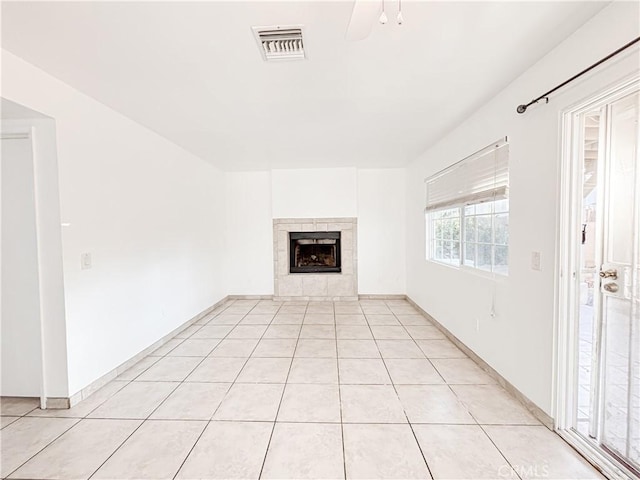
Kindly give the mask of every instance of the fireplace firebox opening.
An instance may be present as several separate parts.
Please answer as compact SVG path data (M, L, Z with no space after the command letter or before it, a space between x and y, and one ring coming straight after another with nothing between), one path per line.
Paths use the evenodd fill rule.
M341 253L340 240L341 232L289 232L290 244L290 273L341 273Z

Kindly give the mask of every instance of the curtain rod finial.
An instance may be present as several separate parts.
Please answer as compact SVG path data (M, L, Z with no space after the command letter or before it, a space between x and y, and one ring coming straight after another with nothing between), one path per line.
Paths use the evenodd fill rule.
M523 104L522 104L518 106L516 110L517 110L517 113L522 114L526 112L527 108L527 106Z

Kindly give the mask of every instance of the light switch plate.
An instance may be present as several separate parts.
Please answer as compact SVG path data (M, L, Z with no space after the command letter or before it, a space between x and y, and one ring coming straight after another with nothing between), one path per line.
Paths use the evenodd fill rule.
M92 258L90 253L84 253L82 254L81 255L81 269L88 269L92 268Z
M540 271L541 269L541 253L539 252L534 251L531 255L531 266L532 270Z

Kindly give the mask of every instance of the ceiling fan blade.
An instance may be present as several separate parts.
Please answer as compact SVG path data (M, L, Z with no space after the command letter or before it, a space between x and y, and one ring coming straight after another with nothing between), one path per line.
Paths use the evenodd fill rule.
M380 9L380 0L355 0L350 20L345 37L348 41L356 41L365 39L371 32L372 28Z

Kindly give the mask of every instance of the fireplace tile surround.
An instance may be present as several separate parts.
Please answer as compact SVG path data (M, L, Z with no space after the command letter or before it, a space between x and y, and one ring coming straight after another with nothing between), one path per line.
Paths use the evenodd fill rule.
M358 300L357 279L357 218L273 218L274 237L274 299L279 300L294 300L298 299L311 300ZM341 248L342 264L340 273L289 273L290 247L289 232L324 232L341 232Z

